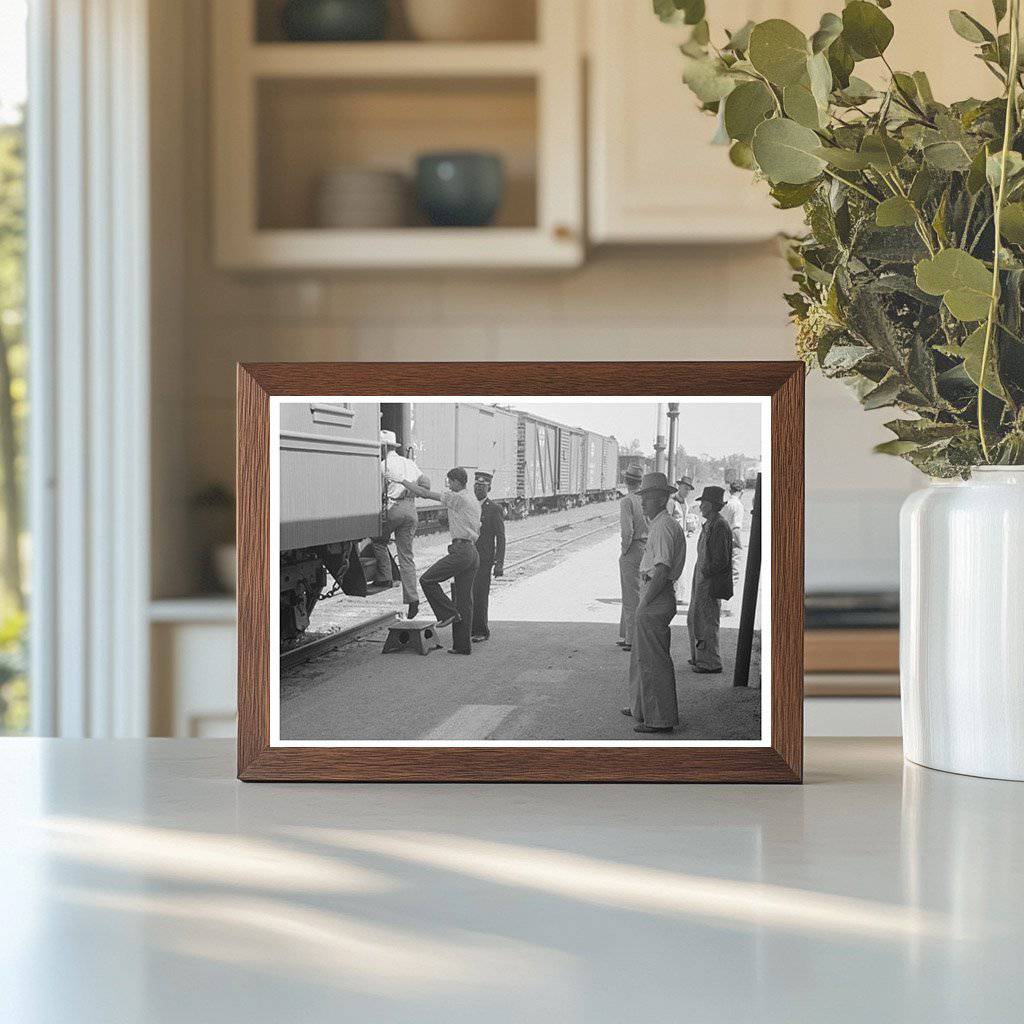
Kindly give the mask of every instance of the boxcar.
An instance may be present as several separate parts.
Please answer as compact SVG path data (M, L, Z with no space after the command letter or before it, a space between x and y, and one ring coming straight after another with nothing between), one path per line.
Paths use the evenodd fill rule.
M382 481L380 469L380 403L286 403L280 403L278 492L279 496L281 637L288 640L304 630L330 572L347 592L365 593L365 583L358 557L351 557L354 541L380 534L382 509Z
M444 489L447 471L456 466L465 468L471 480L476 469L494 473L491 496L496 502L511 506L517 498L517 414L506 408L468 403L424 403L410 404L409 418L412 455L422 472L430 478L434 490ZM421 500L416 503L422 517L429 519L438 513L439 503Z
M619 446L615 436L604 437L604 461L602 475L602 489L606 497L611 497L615 492L618 480L618 456Z
M534 508L554 504L557 498L559 459L559 425L531 414L518 412L517 477L517 494L524 512Z

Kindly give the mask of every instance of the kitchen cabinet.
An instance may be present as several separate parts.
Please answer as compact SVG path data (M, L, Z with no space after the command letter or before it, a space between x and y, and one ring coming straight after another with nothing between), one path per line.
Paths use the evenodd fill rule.
M295 42L282 38L274 0L219 0L212 6L212 112L214 255L218 267L233 269L279 269L375 267L551 267L577 265L583 257L583 171L580 0L519 0L533 9L533 38L480 42L416 41L398 24L395 36L372 42ZM432 227L411 200L411 178L419 154L469 150L499 154L507 182L495 221L484 228ZM405 175L408 211L400 226L325 227L317 217L315 195L329 174L393 171Z
M678 45L688 37L689 27L661 24L646 0L591 0L588 9L588 173L589 235L594 243L663 242L703 243L765 239L780 232L801 229L801 211L778 211L769 203L766 184L753 182L751 174L730 164L725 147L709 145L717 127L713 118L699 111L690 91L682 84ZM993 95L998 83L973 56L973 47L953 33L944 8L904 1L886 10L897 30L888 56L894 67L927 70L938 100ZM714 32L773 17L788 19L809 34L817 27L821 12L843 6L807 0L737 0L733 3L709 5ZM993 19L989 0L973 0L960 6L988 24ZM858 75L874 80L886 71L878 61L858 65Z

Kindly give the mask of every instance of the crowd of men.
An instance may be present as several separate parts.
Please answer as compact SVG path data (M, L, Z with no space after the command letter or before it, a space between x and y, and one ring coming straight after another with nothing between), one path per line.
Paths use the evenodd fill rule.
M413 460L399 455L396 434L383 429L381 439L386 504L384 533L373 542L378 571L374 584L389 587L394 584L389 542L394 537L408 619L417 617L419 604L413 542L417 527L416 497L437 501L446 512L451 536L447 554L430 566L417 580L440 628L452 627L452 654L470 655L474 644L490 639L488 608L491 578L503 576L506 541L502 509L488 497L494 475L476 471L471 494L466 470L457 466L446 473L447 490L434 491ZM671 485L665 474L632 467L625 472L626 493L620 500L621 552L619 562L622 603L619 646L630 653L629 676L632 703L621 712L634 719L637 733L671 733L679 724L675 669L671 653L670 625L677 612L676 585L686 566L689 499L695 487L686 475ZM690 646L689 666L694 673L715 674L723 672L718 637L724 602L732 598L741 568L744 507L740 499L741 484L733 483L728 500L722 487L707 485L696 499L703 521L698 538L687 618ZM441 587L450 580L450 595Z

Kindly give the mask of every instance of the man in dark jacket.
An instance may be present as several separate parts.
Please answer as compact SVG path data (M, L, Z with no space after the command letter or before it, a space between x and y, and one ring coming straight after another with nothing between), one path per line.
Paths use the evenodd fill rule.
M493 474L477 470L474 481L474 493L481 506L481 520L480 533L476 543L479 559L479 565L474 580L472 642L482 642L490 638L488 614L489 595L492 575L499 578L503 575L506 540L502 508L488 497L493 479Z
M723 487L705 487L698 500L704 521L699 539L687 620L691 649L690 663L694 671L700 673L721 673L723 669L719 651L719 632L722 600L733 596L732 565L732 531L720 513L726 502Z

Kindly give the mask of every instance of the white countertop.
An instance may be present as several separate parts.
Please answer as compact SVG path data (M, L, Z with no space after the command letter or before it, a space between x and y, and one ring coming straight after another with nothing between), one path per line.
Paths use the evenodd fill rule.
M243 785L234 780L234 747L229 741L82 741L0 740L0 1021L12 1024L118 1022L474 1022L859 1022L1003 1022L1018 1019L1024 1002L1024 785L946 775L903 764L894 740L809 740L804 787L570 785Z

